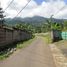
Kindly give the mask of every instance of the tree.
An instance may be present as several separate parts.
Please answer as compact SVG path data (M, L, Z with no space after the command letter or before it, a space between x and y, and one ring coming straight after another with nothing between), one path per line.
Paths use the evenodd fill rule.
M41 26L41 32L45 33L46 32L49 30L48 25L48 23L43 23Z
M53 30L62 30L62 25L58 23L54 22L56 23L52 23L51 28Z
M0 27L3 27L4 23L4 18L5 16L3 14L4 12L2 8L1 7L0 5Z
M67 21L64 21L63 26L63 30L67 30Z

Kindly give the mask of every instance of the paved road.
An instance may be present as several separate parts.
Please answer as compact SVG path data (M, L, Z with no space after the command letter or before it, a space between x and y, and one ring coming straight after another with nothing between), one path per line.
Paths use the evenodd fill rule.
M16 52L11 56L7 59L3 61L0 61L0 67L55 67L55 66L52 56L49 46L46 44L45 43L39 36L31 45L25 48L20 50L21 51Z

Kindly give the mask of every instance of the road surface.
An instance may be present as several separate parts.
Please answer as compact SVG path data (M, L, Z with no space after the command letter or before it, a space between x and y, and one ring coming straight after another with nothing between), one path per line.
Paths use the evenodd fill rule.
M49 46L43 41L41 37L38 37L31 45L23 49L21 49L21 50L16 52L10 56L10 57L3 61L0 61L0 67L55 67L55 64L50 50Z

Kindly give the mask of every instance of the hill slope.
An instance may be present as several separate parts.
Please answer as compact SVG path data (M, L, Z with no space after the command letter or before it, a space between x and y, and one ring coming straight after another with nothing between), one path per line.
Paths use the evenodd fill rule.
M28 23L34 25L41 25L42 23L46 23L48 22L46 21L51 19L39 16L36 16L32 17L22 18L18 17L13 19L9 18L5 19L6 22L4 23L10 25L14 25L18 23ZM63 22L63 20L61 19L53 19L53 22Z

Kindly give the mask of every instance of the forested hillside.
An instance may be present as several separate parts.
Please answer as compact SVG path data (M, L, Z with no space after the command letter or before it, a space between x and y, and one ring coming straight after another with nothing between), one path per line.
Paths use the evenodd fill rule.
M49 18L47 18L39 16L33 16L35 17L22 18L18 17L13 19L9 18L5 19L6 22L4 23L10 26L14 26L18 28L25 29L26 29L33 32L33 33L37 33L46 32L51 30L50 27L51 27L51 23L56 23L54 22L58 23L62 23L67 20L63 19L56 19L52 18L52 20Z

